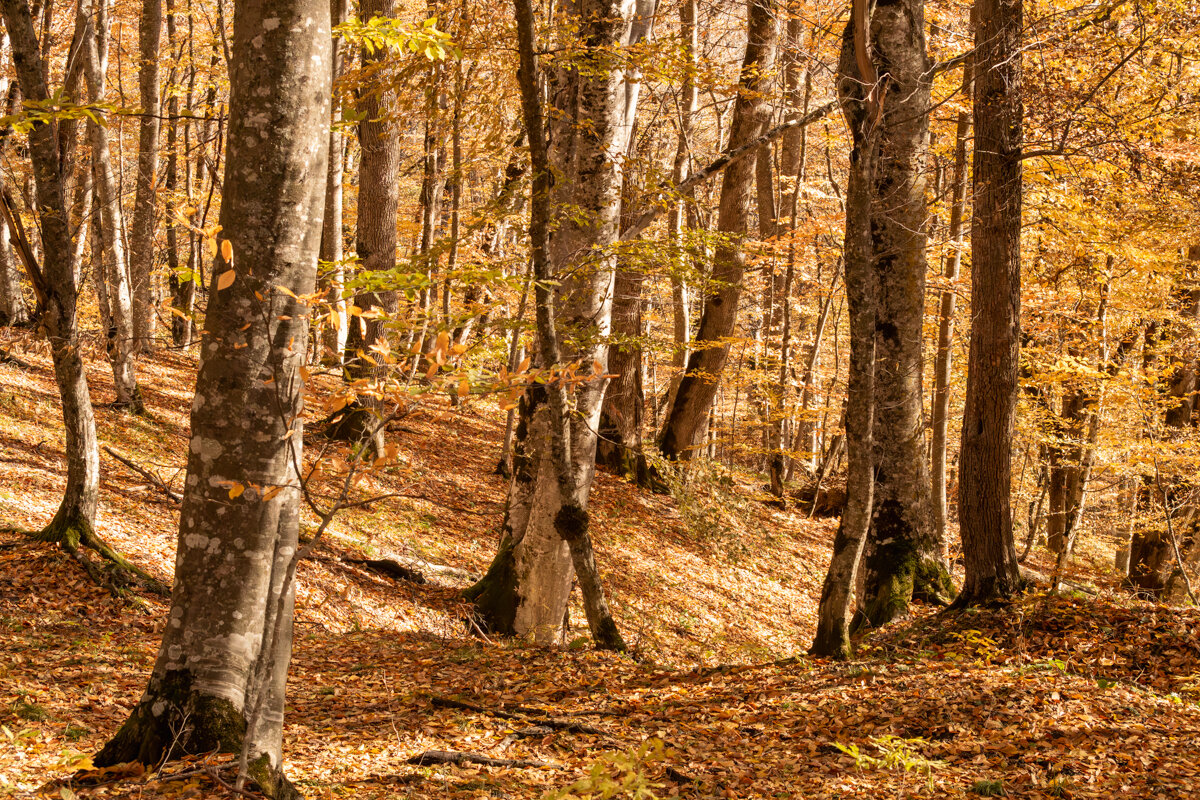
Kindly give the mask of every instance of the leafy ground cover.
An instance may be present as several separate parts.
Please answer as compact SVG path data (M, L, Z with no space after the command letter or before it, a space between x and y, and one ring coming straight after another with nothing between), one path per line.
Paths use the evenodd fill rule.
M289 772L307 797L540 798L545 796L747 798L1071 797L1185 798L1200 795L1200 637L1198 612L1127 602L1094 577L1112 554L1099 545L1076 578L1099 584L1100 596L1030 596L1010 607L936 615L932 609L866 640L853 663L825 663L804 657L833 527L760 503L750 482L719 474L681 497L649 495L605 475L598 480L596 540L619 620L637 658L594 653L573 636L558 650L469 637L456 592L489 563L500 521L505 481L494 474L503 422L486 404L455 410L438 402L407 415L393 431L403 462L371 488L405 495L341 516L320 556L302 568L286 745ZM198 757L154 771L89 771L87 758L118 726L138 698L155 654L166 605L156 596L112 598L63 554L9 532L0 538L0 794L58 797L233 797L227 758ZM45 355L32 348L20 355L32 368L0 364L0 527L33 528L53 514L62 477L56 401ZM148 365L146 418L98 409L101 442L179 487L193 362L180 354L161 354ZM154 484L105 455L99 532L158 577L170 579L177 508ZM346 559L392 555L454 567L422 584L396 579ZM471 753L500 763L412 764L431 751ZM112 395L105 371L99 365L89 374L101 404ZM328 375L317 380L318 394L336 386Z

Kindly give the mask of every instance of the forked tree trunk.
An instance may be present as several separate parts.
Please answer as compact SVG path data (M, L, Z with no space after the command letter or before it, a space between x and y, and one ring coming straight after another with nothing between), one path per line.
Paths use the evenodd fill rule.
M745 258L740 239L747 233L750 210L756 187L755 157L747 156L729 165L723 173L718 216L718 230L723 236L714 254L711 276L713 288L706 299L695 340L698 347L691 354L659 437L659 447L665 457L674 460L689 460L708 419L729 352L729 344L722 344L735 332ZM727 149L732 150L751 142L762 132L770 111L765 92L774 58L777 35L776 0L750 0L747 21L747 41Z
M869 24L866 0L854 0L853 16L844 33L838 71L838 95L853 138L846 198L846 228L844 240L845 281L850 322L850 357L845 425L847 460L847 501L841 517L818 609L817 631L811 650L814 655L843 659L850 654L849 623L860 558L870 524L873 497L873 433L875 410L875 358L878 291L871 237L871 204L880 136L876 124L878 98L872 88L877 83L869 45Z
M542 142L542 115L536 87L532 34L533 16L528 0L516 0L518 31L521 38L521 87L534 176L530 233L533 257L541 366L547 368L579 362L585 380L569 387L560 382L532 389L524 396L501 547L485 578L467 592L483 625L496 632L528 636L539 642L553 642L562 637L573 571L580 582L592 635L598 648L625 649L601 591L592 552L587 507L595 466L598 426L605 384L598 376L607 370L606 340L610 332L615 244L618 238L622 162L635 109L623 71L612 64L612 52L626 48L639 27L640 17L614 0L574 0L563 9L587 47L575 60L552 73L548 87L555 112L548 141ZM550 202L578 209L548 233ZM557 276L557 291L545 285L551 276Z
M174 593L160 651L144 695L124 725L94 759L98 767L132 760L155 766L163 758L219 750L236 752L247 742L251 776L272 796L293 796L280 767L284 693L291 643L292 585L282 579L297 547L301 495L296 467L300 463L303 366L308 328L306 308L293 297L314 291L328 145L330 50L329 0L252 0L236 5L230 80L230 125L221 224L232 249L232 264L218 255L192 411L188 471L181 512ZM263 653L263 642L275 639L275 652ZM246 716L259 705L253 726Z
M110 154L107 128L89 117L87 125L92 151L93 180L100 202L101 228L104 253L93 253L95 268L106 273L112 327L108 342L108 353L113 372L117 405L141 413L143 407L134 367L135 334L133 326L132 296L123 237L124 227L122 216L120 194ZM89 23L83 42L84 76L90 102L101 103L105 92L106 50L107 31L105 0L98 0L94 7L92 0L83 0L78 11Z
M142 0L139 28L139 100L142 111L139 121L136 192L130 233L129 268L132 284L134 351L143 351L152 348L156 317L153 278L154 256L154 237L156 222L156 177L159 159L160 113L159 53L163 22L162 0Z
M878 287L876 342L874 451L875 485L870 534L863 566L863 581L856 626L880 626L906 613L913 597L949 603L953 590L932 525L923 406L923 363L927 216L925 165L928 153L931 80L924 33L924 0L904 0L877 8L871 19L871 42L880 65L883 112L878 124L880 141L871 198L872 260Z
M1013 538L1011 511L1011 453L1019 370L1023 128L1021 43L1023 0L980 0L976 3L973 184L971 328L960 459L959 514L965 565L965 580L956 605L971 605L1011 597L1021 586Z
M59 143L54 125L35 122L27 134L36 194L35 204L45 259L38 265L31 247L27 246L23 254L42 307L41 323L49 341L63 412L67 479L62 502L53 520L37 537L58 544L72 553L82 544L94 549L121 567L127 564L96 535L93 527L98 500L99 462L94 417L81 354L77 325L78 280L72 258L72 249L62 178ZM32 18L27 0L0 0L6 30L9 34L17 77L24 97L35 102L47 102L50 97ZM6 190L3 197L4 215L8 224L16 228L20 223ZM27 244L29 237L22 235L17 238Z

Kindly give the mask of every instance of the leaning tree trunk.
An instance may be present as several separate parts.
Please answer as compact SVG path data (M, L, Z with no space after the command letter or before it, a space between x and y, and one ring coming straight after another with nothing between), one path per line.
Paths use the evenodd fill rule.
M679 384L659 437L659 447L665 457L674 460L688 460L706 424L729 353L728 339L735 331L745 258L740 239L747 233L751 205L756 189L755 157L747 156L729 165L723 174L718 216L718 230L723 236L715 251L711 275L712 289L706 298L695 340L695 348L688 359L685 373ZM776 0L750 0L747 22L747 42L727 150L733 150L754 140L762 131L770 112L765 90L770 80L777 35Z
M871 39L878 61L887 68L880 89L884 111L878 123L880 141L871 197L872 258L878 289L876 344L874 452L875 484L871 528L863 566L863 588L856 625L877 627L905 614L913 597L950 602L953 589L940 554L930 512L930 486L923 415L923 358L927 214L925 167L928 150L931 81L924 32L924 0L905 0L878 8L871 20Z
M160 651L144 695L124 725L94 759L99 767L132 760L155 766L163 757L247 748L253 778L275 797L292 794L280 767L285 684L291 644L292 586L282 579L298 545L303 367L308 329L306 307L294 297L314 291L327 153L330 94L329 0L249 0L235 9L227 162L221 215L222 235L230 244L216 260L192 415L187 479L180 519L174 593ZM263 643L275 639L276 651L264 654Z
M162 0L142 0L139 28L139 91L142 113L139 119L139 134L136 190L130 235L129 270L132 283L133 332L136 352L151 349L156 317L153 286L154 240L156 217L156 175L158 167L160 126L159 53L163 22Z
M532 48L532 11L527 0L517 0L518 30L522 37L521 76L523 102L534 174L530 233L537 294L539 349L543 368L559 368L578 361L586 378L569 386L563 381L529 390L523 400L501 548L484 579L468 591L482 624L495 632L527 636L544 643L562 637L573 572L579 580L591 630L598 648L625 648L607 609L592 556L587 506L595 468L598 429L607 367L616 243L618 239L622 162L636 105L623 70L612 64L612 51L625 49L644 27L641 14L626 12L616 0L575 0L564 9L586 46L578 57L550 75L550 97L555 111L547 142L542 143L540 104L537 99ZM577 210L547 234L550 202ZM558 290L549 292L545 281L557 274ZM550 188L550 169L557 178Z
M956 604L969 605L1007 598L1018 591L1021 584L1014 544L1011 513L1011 454L1019 371L1022 192L1022 66L1021 45L1023 0L977 0L976 9L973 182L971 327L960 458L959 517L965 564L965 581Z
M853 17L844 34L839 64L838 95L853 138L846 198L846 224L844 242L845 281L850 321L850 358L845 419L847 462L847 499L837 534L818 609L817 631L811 650L814 655L841 658L850 655L849 623L860 558L869 528L873 499L873 438L875 394L876 329L878 296L877 276L872 264L871 202L879 145L879 132L875 122L878 112L875 68L870 55L867 0L854 0Z
M128 266L123 240L123 226L120 193L109 149L108 129L90 117L87 124L91 144L93 177L100 202L101 229L104 253L93 253L95 268L106 273L111 320L108 342L108 352L114 378L117 405L141 413L143 406L135 373L133 356L136 344ZM80 4L79 13L91 21L83 42L83 70L90 103L102 103L105 88L107 24L103 0L99 0L94 14L92 3L86 0Z

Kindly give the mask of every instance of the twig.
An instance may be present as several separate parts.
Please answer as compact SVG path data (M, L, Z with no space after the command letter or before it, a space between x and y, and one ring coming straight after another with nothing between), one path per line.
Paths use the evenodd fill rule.
M125 466L149 481L173 502L179 505L182 501L182 496L173 490L158 476L121 455L110 447L105 446L104 451Z

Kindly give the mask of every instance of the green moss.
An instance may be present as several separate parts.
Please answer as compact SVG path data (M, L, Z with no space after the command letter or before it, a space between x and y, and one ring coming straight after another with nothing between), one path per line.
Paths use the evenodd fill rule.
M178 669L161 677L153 676L145 695L118 732L92 760L99 767L133 761L148 765L159 763L168 749L175 757L216 751L229 753L240 751L246 730L246 722L241 712L230 701L193 691L191 673Z
M486 574L474 585L463 591L463 598L473 604L474 622L484 632L508 636L515 635L515 618L519 601L514 551L515 543L511 535L506 532L498 551Z

